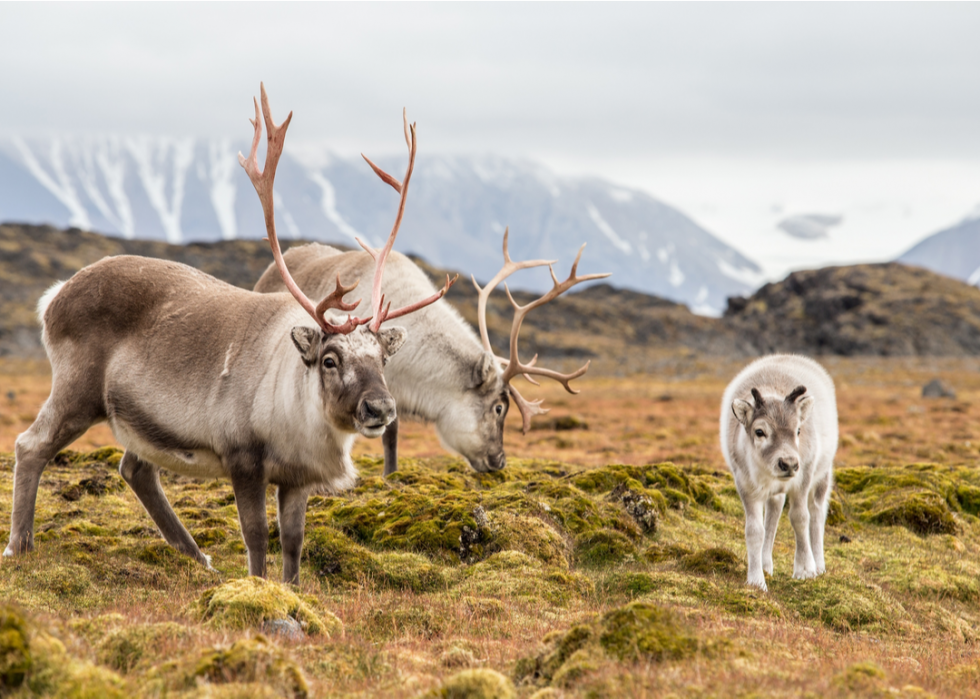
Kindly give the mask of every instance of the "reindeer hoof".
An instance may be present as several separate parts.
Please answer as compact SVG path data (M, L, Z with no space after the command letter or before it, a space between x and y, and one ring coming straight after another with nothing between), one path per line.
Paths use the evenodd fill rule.
M766 583L764 577L760 580L755 581L751 579L747 581L747 585L758 588L761 592L768 592L768 588Z

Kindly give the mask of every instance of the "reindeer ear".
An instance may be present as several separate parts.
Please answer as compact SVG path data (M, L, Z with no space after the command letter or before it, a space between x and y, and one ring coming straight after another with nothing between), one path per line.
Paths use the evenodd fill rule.
M750 403L740 399L735 399L732 404L732 410L738 422L747 427L752 416L754 409Z
M382 348L383 358L385 362L399 350L407 339L407 330L399 325L382 329L377 334L377 336Z
M293 328L291 332L291 339L301 355L304 363L308 367L316 363L319 350L319 331L309 327L298 326Z
M496 376L496 360L492 353L488 352L484 352L480 360L474 369L474 386L479 387L484 386Z
M806 421L811 413L814 402L814 398L811 394L798 400L797 405L799 409L800 421L801 424Z

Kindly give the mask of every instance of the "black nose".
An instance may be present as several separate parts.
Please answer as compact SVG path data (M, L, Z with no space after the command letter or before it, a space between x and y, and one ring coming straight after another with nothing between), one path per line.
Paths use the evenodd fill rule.
M491 471L497 471L503 469L506 465L506 457L504 453L501 453L497 455L490 455L488 458L488 466Z
M790 461L785 460L781 458L778 461L778 466L781 472L787 474L791 474L797 472L799 468L799 464L796 460Z
M360 406L359 415L361 421L373 425L382 423L387 424L394 419L395 411L395 405L393 400L389 397L372 397L362 401Z

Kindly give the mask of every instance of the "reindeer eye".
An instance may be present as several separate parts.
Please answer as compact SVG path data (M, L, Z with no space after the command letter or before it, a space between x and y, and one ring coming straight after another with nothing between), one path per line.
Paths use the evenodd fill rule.
M330 356L324 358L323 363L324 368L336 368L336 362L334 358Z
M760 429L756 429L755 431L755 435L760 438L765 436L764 430Z
M504 409L502 404L497 404L494 408L495 413L499 416L503 414L503 409Z
M797 436L799 436L801 433L801 428L798 428L797 432Z

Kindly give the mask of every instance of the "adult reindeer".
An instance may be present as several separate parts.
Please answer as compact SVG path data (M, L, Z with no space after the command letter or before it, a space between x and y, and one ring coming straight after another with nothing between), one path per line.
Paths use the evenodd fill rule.
M351 486L357 477L350 455L354 433L378 437L397 415L383 376L383 363L405 342L404 328L380 328L381 323L435 302L449 287L395 312L384 306L379 284L401 220L400 213L384 248L370 251L376 262L372 317L350 317L337 325L327 319L327 310L353 311L358 304L342 300L357 284L345 288L338 277L335 288L317 304L300 292L284 264L276 235L273 206L273 182L291 112L281 126L274 125L263 85L260 98L269 138L265 171L258 170L257 149L262 130L258 101L255 105L254 136L249 159L239 156L263 205L268 237L280 273L291 294L264 295L235 288L188 266L134 256L106 257L48 291L39 304L43 339L52 367L52 392L32 426L17 438L11 535L4 556L32 550L35 502L40 476L47 461L96 422L108 421L117 440L126 447L119 469L169 544L209 567L210 562L178 519L159 482L159 467L192 477L228 477L232 482L251 575L265 576L268 536L265 501L267 484L276 484L285 581L298 582L308 494L315 485L326 484L337 491ZM319 327L309 327L307 313Z
M532 415L545 413L540 401L526 401L511 383L517 375L542 376L560 381L570 393L577 393L568 382L586 373L588 364L568 375L535 366L536 357L525 365L518 360L518 335L526 314L582 282L610 276L606 274L576 275L582 252L580 248L569 277L560 283L551 270L554 285L550 292L521 308L507 292L515 309L510 340L510 360L493 355L486 323L486 307L490 292L517 270L555 264L550 260L512 261L508 249L509 231L505 231L503 242L504 267L483 289L473 280L479 294L479 336L447 303L436 303L404 320L408 335L403 348L385 367L386 379L397 404L399 417L434 423L443 445L465 457L476 471L495 471L504 467L503 427L511 397L521 411L524 434L529 428ZM292 248L284 254L300 287L311 294L321 294L335 275L363 276L370 272L371 257L359 251L346 252L317 243ZM422 270L404 255L392 253L384 282L384 292L398 303L417 294L431 293L434 287ZM397 418L383 435L386 476L397 470ZM284 282L270 265L255 286L256 292L281 291ZM379 169L365 157L366 162L388 182Z

